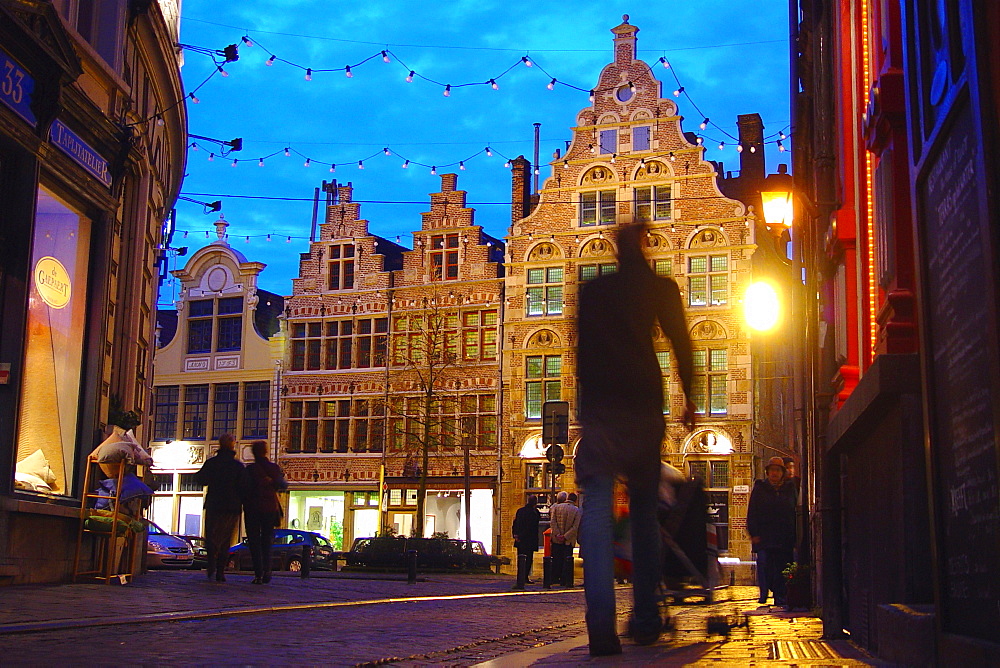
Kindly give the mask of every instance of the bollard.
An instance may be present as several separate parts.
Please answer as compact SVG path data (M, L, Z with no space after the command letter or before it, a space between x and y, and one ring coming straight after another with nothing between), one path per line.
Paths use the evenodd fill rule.
M302 547L301 566L300 577L305 578L309 577L311 566L311 547L308 545L303 545Z
M543 559L543 580L542 585L543 589L547 589L551 588L552 582L552 573L553 557L549 556L545 556Z
M528 555L519 553L517 557L517 579L514 588L516 590L524 590L527 578L528 562Z
M562 576L560 584L565 587L573 587L575 582L574 566L575 566L573 554L571 549L563 564L561 574Z
M416 583L417 559L417 550L410 550L406 552L407 570L407 584L411 585Z

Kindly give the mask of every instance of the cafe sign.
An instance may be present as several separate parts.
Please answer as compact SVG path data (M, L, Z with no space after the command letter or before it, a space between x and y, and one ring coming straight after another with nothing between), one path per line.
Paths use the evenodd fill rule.
M65 267L55 257L47 256L38 260L33 271L36 289L43 301L52 308L62 309L69 303L71 296L71 279Z

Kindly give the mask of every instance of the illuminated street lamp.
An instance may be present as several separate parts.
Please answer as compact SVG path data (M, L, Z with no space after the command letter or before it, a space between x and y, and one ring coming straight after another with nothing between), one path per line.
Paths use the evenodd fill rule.
M793 179L786 171L786 165L779 165L779 173L770 175L764 180L764 187L761 193L762 210L765 223L768 228L790 228L793 223Z
M761 332L768 332L774 330L779 324L781 317L781 306L777 291L773 285L766 281L757 281L749 286L744 297L744 308L746 323L751 329Z

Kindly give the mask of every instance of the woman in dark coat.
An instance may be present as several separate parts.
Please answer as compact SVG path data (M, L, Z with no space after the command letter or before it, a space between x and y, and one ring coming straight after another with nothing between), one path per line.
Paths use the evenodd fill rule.
M252 584L265 584L270 582L272 569L271 552L275 529L283 515L277 492L286 489L288 485L281 469L267 458L267 451L266 441L256 439L251 445L254 461L246 467L246 471L243 497L244 517L255 575Z
M747 529L758 557L758 568L763 570L766 589L762 587L761 596L765 596L768 589L774 593L775 606L786 606L786 583L782 573L785 567L794 560L794 549L796 541L796 519L797 489L794 483L786 479L786 469L781 457L773 457L765 468L767 478L756 482L750 497L747 518Z

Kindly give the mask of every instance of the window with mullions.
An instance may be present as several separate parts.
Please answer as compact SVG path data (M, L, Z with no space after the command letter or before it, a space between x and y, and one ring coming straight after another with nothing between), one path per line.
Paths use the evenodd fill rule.
M715 525L717 546L720 551L728 551L729 521L729 499L730 473L728 460L688 460L688 466L690 475L701 480L707 489L709 515L711 523Z
M327 290L345 290L354 288L355 270L355 244L336 244L329 247L328 272Z
M391 363L395 366L424 365L428 359L432 359L435 363L452 362L458 359L459 333L459 322L457 313L432 313L420 315L399 316L394 319L393 355Z
M209 385L188 385L184 389L183 424L182 436L186 440L202 440L206 438L206 433L209 393Z
M657 359L661 373L662 379L663 399L662 412L665 416L670 414L670 396L669 392L670 378L670 352L666 350L656 351Z
M728 360L727 349L697 349L693 350L694 370L693 395L692 399L695 405L697 414L704 415L725 415L728 411L727 381L728 377Z
M220 352L229 351L240 351L242 342L242 321L243 297L233 297L217 299L217 316L218 329L216 345L216 351Z
M212 438L217 439L224 434L228 433L233 434L236 430L238 406L239 383L223 383L214 385L213 408L213 423Z
M462 359L468 362L496 360L497 356L498 315L496 310L486 310L482 311L470 311L462 313Z
M240 351L242 346L242 325L243 297L229 297L217 299L194 300L187 303L188 313L187 323L188 329L188 354ZM213 348L213 332L215 341Z
M671 219L671 193L672 189L670 185L656 185L654 186L638 187L634 189L634 213L637 218L646 221Z
M662 277L672 277L673 274L672 269L672 260L668 259L653 259L651 265L655 274Z
M192 301L188 302L188 343L187 350L188 354L197 353L211 353L212 345L214 299Z
M385 428L385 407L383 402L372 399L354 399L353 406L352 425L350 439L351 451L357 453L371 452L375 453L382 452L384 446Z
M582 283L598 277L614 273L617 271L617 263L601 263L595 264L578 265L579 282Z
M315 453L317 449L320 403L318 400L289 402L289 430L286 451L290 453Z
M688 258L688 306L719 306L728 304L728 255L692 256Z
M325 453L348 453L351 409L351 399L340 399L332 401L323 401L322 430L320 450Z
M614 224L616 220L616 199L614 190L606 190L602 191L590 191L580 193L580 227Z
M155 387L155 396L154 440L176 439L179 401L179 385Z
M243 430L242 435L244 439L267 438L270 396L269 389L269 381L260 381L258 382L248 382L244 384L243 423Z
M291 336L292 342L292 371L313 370L319 370L321 366L322 332L322 322L293 323Z
M527 419L540 419L542 412L542 404L546 401L561 399L561 355L532 355L526 357L525 386L525 414Z
M457 397L451 396L443 397L436 408L436 413L442 417L436 424L434 438L446 448L469 446L472 450L492 450L496 448L497 440L497 409L496 394L469 394Z
M564 272L562 267L549 267L527 269L526 281L528 286L526 290L527 316L538 316L561 315L563 311L563 284Z
M430 246L431 281L454 280L458 279L459 243L457 233L441 235L432 235Z

